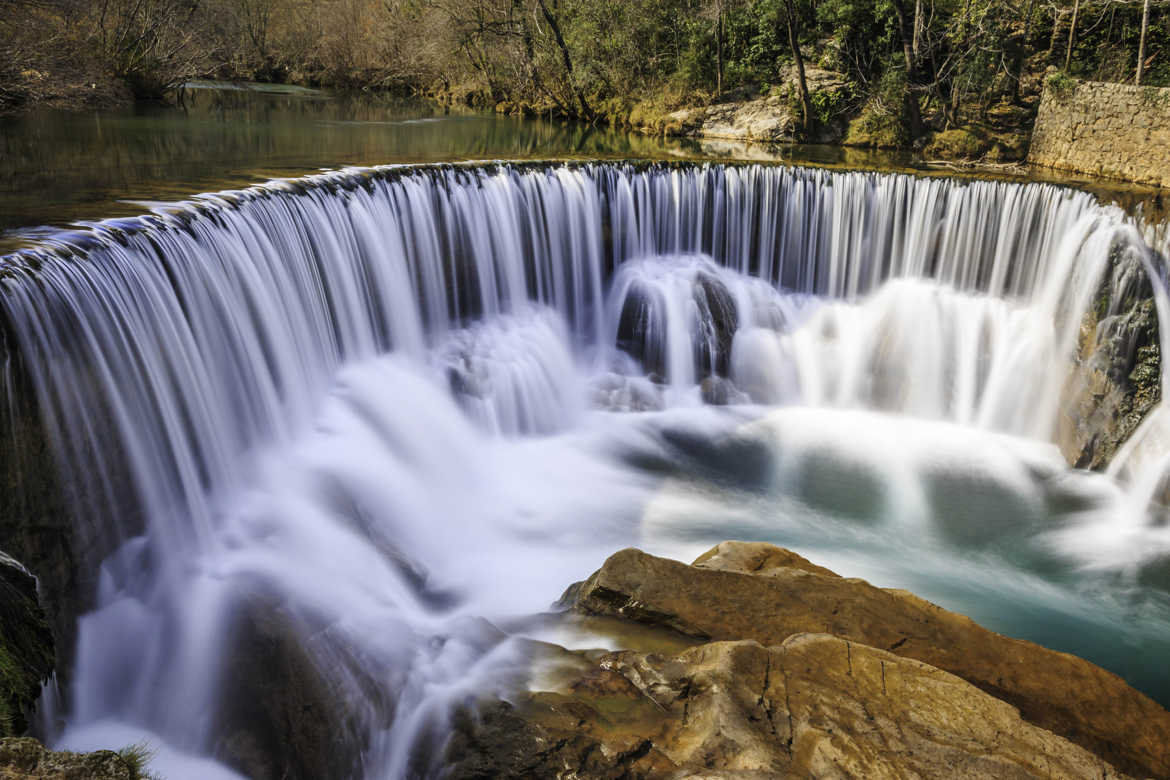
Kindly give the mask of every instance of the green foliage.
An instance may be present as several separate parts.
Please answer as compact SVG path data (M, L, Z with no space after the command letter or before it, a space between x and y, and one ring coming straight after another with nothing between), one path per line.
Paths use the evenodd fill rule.
M1068 99L1073 94L1078 82L1063 71L1053 71L1045 78L1045 86L1053 97L1058 101L1063 101Z
M489 107L504 101L515 110L562 116L614 118L651 97L666 109L699 96L713 100L720 77L725 100L791 90L793 54L788 36L788 13L793 12L804 62L842 75L851 84L851 99L812 94L812 109L821 125L836 123L866 105L862 124L885 142L907 143L904 114L921 115L926 133L986 121L986 111L1002 103L1033 111L1047 66L1063 64L1071 17L1067 3L991 0L939 0L923 4L902 0L41 0L0 4L0 106L29 99L20 74L59 70L61 61L93 60L102 71L115 74L140 96L159 97L176 84L196 76L268 79L302 84L404 89ZM1083 4L1068 76L1129 81L1133 79L1140 28L1140 4ZM1146 85L1170 84L1170 7L1154 6L1146 43ZM896 9L910 15L921 9L919 24L902 27ZM914 48L902 36L910 28L920 31Z
M908 88L905 71L891 65L885 71L858 118L850 124L845 144L881 148L900 148L908 146L912 140L905 112L905 103L908 93Z
M852 102L852 97L848 90L818 90L810 94L810 101L815 121L820 126L829 126L847 114Z

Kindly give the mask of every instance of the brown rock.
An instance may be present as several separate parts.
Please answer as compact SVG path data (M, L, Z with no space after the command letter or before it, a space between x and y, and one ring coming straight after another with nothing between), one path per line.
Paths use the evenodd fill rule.
M34 738L0 738L0 780L137 780L144 776L134 761L127 760L121 753L106 750L89 753L55 752L49 750Z
M764 545L727 542L704 555L692 566L627 549L617 553L577 590L572 608L586 614L610 615L661 626L702 640L754 640L766 646L779 645L795 633L832 634L850 642L868 645L948 671L1018 708L1023 719L1079 744L1125 772L1170 777L1170 713L1111 673L1077 657L990 632L964 616L944 610L905 591L879 589L860 580L841 578L786 551Z
M1125 777L1093 754L1021 719L1015 708L936 668L874 648L821 634L796 634L777 647L766 648L753 641L708 643L670 658L627 651L608 654L565 690L524 695L516 707L498 703L460 721L450 753L453 777L690 777L751 778L779 777L1118 778Z

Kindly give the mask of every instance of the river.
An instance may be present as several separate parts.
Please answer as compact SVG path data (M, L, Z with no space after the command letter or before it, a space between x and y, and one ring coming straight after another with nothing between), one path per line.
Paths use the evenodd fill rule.
M427 113L414 105L350 103L319 96L194 89L184 109L24 123L44 129L40 141L5 139L22 153L4 200L9 235L25 248L5 259L0 305L37 395L67 481L85 485L84 527L107 547L94 611L81 617L76 666L59 701L50 690L43 735L62 747L91 748L146 738L159 749L159 769L169 777L229 775L253 754L289 753L251 705L257 660L242 657L257 612L279 616L283 631L332 689L346 714L338 761L362 777L396 777L432 769L451 709L475 692L505 687L522 659L483 627L589 645L604 637L566 637L531 619L623 545L686 559L729 537L781 543L842 574L912 591L996 629L1097 661L1164 703L1170 702L1170 604L1165 573L1170 541L1155 495L1162 457L1136 454L1129 470L1104 475L1070 468L1055 445L1071 354L1102 287L1123 299L1118 263L1152 271L1156 303L1165 307L1161 257L1128 213L1088 193L1055 185L703 161L700 146L532 120ZM572 162L475 165L464 161L501 158ZM391 163L306 177L308 170ZM80 232L63 224L108 217ZM38 165L46 178L42 190L28 184Z

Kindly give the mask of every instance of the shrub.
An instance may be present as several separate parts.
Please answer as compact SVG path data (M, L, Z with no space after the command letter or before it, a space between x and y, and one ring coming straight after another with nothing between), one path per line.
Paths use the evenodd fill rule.
M1064 71L1053 71L1045 78L1045 86L1056 101L1063 101L1067 99L1071 96L1077 85L1077 81L1071 77Z

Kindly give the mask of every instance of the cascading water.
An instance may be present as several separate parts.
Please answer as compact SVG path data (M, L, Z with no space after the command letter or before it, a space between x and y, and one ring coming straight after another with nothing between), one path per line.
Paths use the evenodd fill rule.
M1066 468L1054 445L1072 356L1107 270L1124 255L1151 270L1160 312L1167 311L1155 255L1122 212L1060 187L781 168L596 164L353 169L198 198L139 219L103 222L5 259L2 306L76 502L79 526L103 558L94 610L80 619L76 661L51 738L68 747L98 747L148 737L168 777L232 775L213 758L249 771L392 777L439 772L444 724L452 706L523 678L525 621L622 545L686 551L726 538L763 538L809 551L846 573L915 589L1001 629L1091 655L1165 698L1168 681L1097 635L1120 631L1137 600L1150 619L1121 646L1170 644L1170 608L1157 588L1137 599L1129 573L1170 552L1170 541L1135 495L1160 478L1160 458L1123 482ZM269 727L270 688L287 683L290 673L255 648L300 654L328 692L330 740L281 765L305 733ZM1099 560L1090 541L1120 523L1130 530L1126 554ZM1104 593L1085 598L1079 567L1106 569Z

